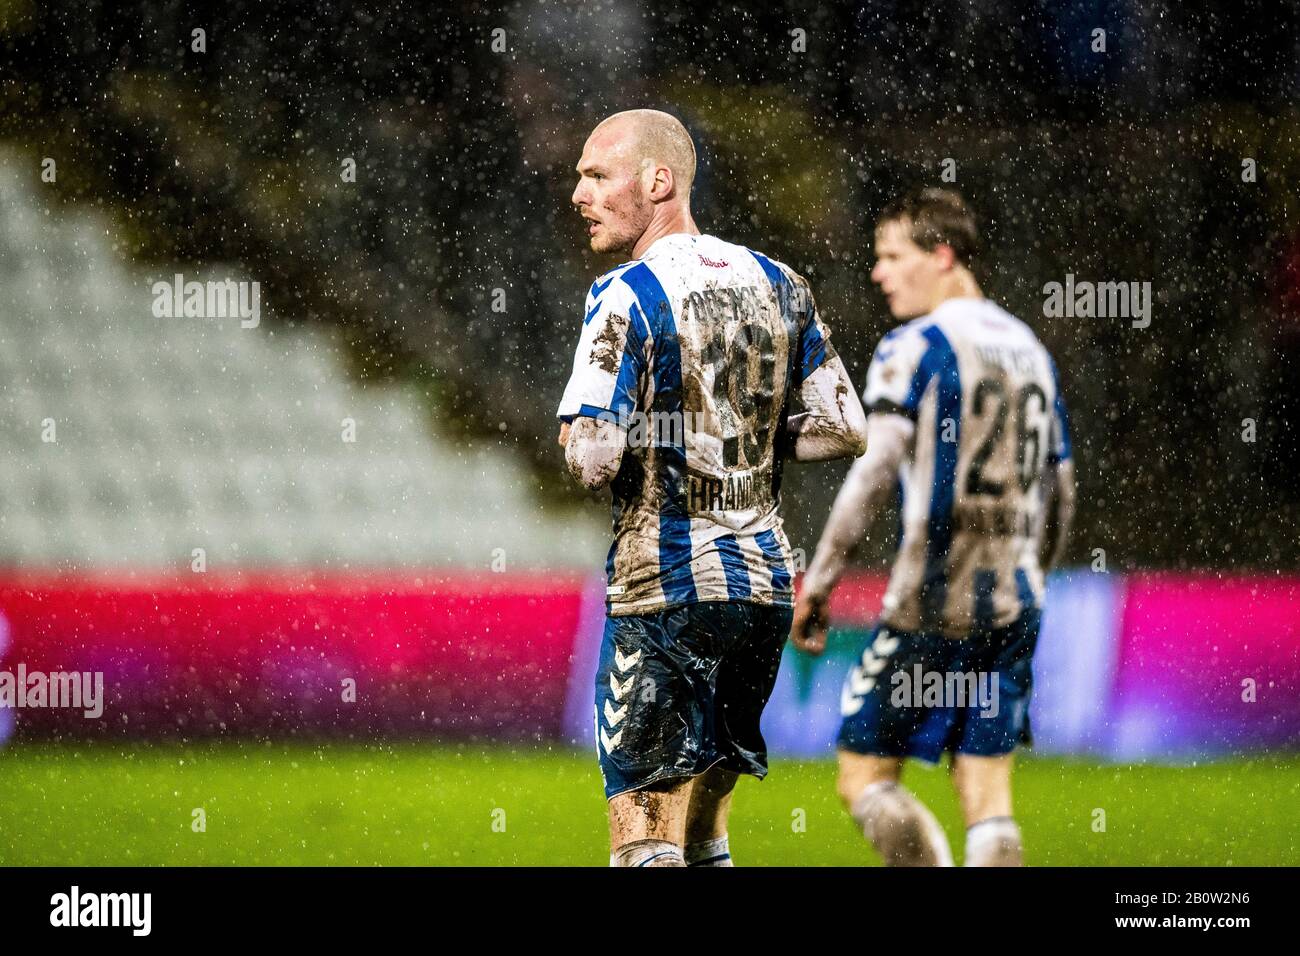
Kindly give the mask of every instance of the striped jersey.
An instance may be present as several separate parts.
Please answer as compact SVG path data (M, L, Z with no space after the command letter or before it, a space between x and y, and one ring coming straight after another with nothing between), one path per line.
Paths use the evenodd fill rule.
M614 538L606 563L608 612L614 616L644 613L699 601L739 601L783 605L792 604L792 556L778 511L781 477L781 448L791 396L811 373L835 355L804 279L778 261L708 235L673 234L654 242L642 257L602 276L590 287L572 373L556 414L567 422L581 415L617 421L627 432L627 446L612 485Z
M1046 466L1071 457L1068 419L1052 358L1028 326L987 299L961 298L945 301L935 311L885 334L874 353L863 398L868 413L891 412L905 415L916 422L911 452L901 467L901 540L884 601L882 621L901 630L937 632L960 638L1012 623L1027 606L1041 607L1044 582L1037 552L1043 517L1041 478Z

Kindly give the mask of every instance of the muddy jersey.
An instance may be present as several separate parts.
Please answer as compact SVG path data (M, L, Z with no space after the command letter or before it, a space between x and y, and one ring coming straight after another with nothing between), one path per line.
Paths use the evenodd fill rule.
M986 299L949 299L932 312L884 335L870 364L863 404L869 413L896 412L915 420L913 446L901 469L902 536L885 598L881 620L901 630L939 632L958 638L1012 623L1027 606L1041 607L1043 576L1037 552L1042 516L1042 476L1047 465L1071 457L1068 420L1052 358L1027 325Z
M627 432L627 446L612 484L614 540L607 558L607 605L610 615L642 613L700 601L740 601L784 605L792 604L791 551L778 512L781 477L781 447L791 395L834 353L805 281L783 264L711 236L676 234L657 240L641 258L606 273L591 286L571 376L556 414L567 422L581 415L615 421Z

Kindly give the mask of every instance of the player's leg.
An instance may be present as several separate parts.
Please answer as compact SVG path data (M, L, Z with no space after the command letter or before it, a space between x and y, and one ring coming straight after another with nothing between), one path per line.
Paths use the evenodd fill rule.
M654 784L642 789L617 794L609 800L611 866L626 867L655 866L685 866L683 848L687 810L690 801L693 779L678 779Z
M686 817L684 855L687 866L724 867L732 866L727 826L732 794L738 778L737 774L720 766L714 766L694 780Z
M842 724L838 739L839 765L838 792L847 810L888 866L952 866L952 856L945 833L932 812L900 782L903 758L910 755L933 761L940 758L949 718L942 710L913 706L910 700L895 699L893 674L911 674L913 666L932 667L934 655L946 651L947 644L923 636L894 630L882 624L869 637L859 662L848 673L841 696Z
M967 829L964 866L1020 866L1024 862L1020 832L1012 814L1012 754L997 756L979 756L968 754L957 754L953 763L952 779L960 801Z
M688 866L734 866L727 828L733 790L741 773L762 779L767 773L767 751L760 727L762 714L773 691L792 620L792 609L788 607L735 602L714 605L711 614L716 647L720 649L710 725L717 763L696 780L689 816L686 851Z
M1030 743L1029 705L1032 688L1032 659L1040 626L1039 613L1031 607L1014 623L992 632L970 662L970 668L996 695L964 708L960 738L952 769L952 780L960 801L967 829L965 866L1023 866L1022 838L1012 810L1012 782L1013 752L1018 746Z
M931 811L900 783L903 758L857 754L840 749L837 788L842 801L865 836L889 866L952 866L952 857L944 831Z
M685 605L657 613L608 618L596 680L596 724L597 746L609 804L612 865L682 866L687 815L695 778L718 761L713 724L717 609L726 605Z

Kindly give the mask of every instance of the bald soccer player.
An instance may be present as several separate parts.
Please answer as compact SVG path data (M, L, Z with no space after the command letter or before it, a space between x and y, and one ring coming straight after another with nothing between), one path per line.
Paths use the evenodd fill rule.
M784 458L813 462L863 454L866 417L802 276L762 254L699 232L689 208L696 150L679 120L651 109L614 114L596 127L584 145L572 201L586 222L592 250L630 259L597 279L587 296L572 374L557 410L567 465L574 478L589 489L612 488L614 540L607 561L607 616L595 688L596 743L609 809L612 866L732 865L726 828L731 794L739 774L767 775L767 758L758 722L773 687L792 612L792 559L778 510ZM796 395L805 411L791 413Z

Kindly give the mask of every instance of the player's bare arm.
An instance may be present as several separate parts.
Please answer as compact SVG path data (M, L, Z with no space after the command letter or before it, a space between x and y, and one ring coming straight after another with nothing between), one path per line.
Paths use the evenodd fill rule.
M855 462L832 507L796 602L791 637L796 647L814 655L821 653L825 647L827 624L826 606L833 588L895 484L898 467L905 457L914 426L908 418L898 414L874 413L866 421L866 453Z

